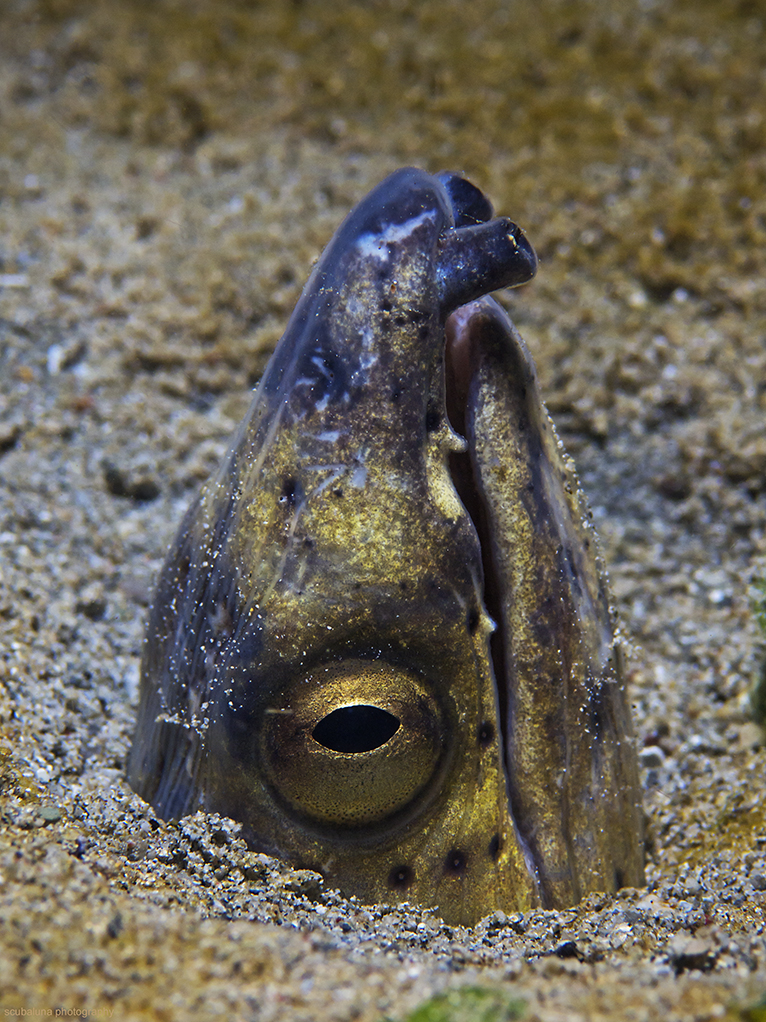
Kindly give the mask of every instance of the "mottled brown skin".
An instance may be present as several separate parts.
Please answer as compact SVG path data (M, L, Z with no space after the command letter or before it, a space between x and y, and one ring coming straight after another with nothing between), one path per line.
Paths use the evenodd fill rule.
M407 170L390 177L350 215L313 273L222 469L189 511L163 570L147 630L138 725L129 766L129 782L167 818L203 808L240 818L251 845L324 873L330 883L368 902L406 900L437 908L448 921L472 923L493 910L572 904L585 891L642 882L637 780L628 712L614 652L607 600L581 498L537 393L531 360L499 308L488 300L461 309L452 323L450 371L466 395L458 413L465 440L446 417L445 321L451 311L497 287L523 282L534 273L534 255L515 225L492 216L486 199L465 181Z

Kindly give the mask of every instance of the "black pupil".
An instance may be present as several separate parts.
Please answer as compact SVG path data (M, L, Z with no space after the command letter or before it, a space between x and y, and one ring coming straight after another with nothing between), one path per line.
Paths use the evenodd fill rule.
M317 742L330 750L345 753L358 753L371 751L385 744L400 728L400 720L390 713L373 705L355 705L337 709L320 720L312 731L312 736Z

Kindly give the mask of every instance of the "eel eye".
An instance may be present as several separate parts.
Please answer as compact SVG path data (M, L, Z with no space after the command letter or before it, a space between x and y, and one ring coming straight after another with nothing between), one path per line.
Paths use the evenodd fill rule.
M376 706L363 704L343 707L336 709L320 720L312 732L312 736L316 742L330 750L345 753L361 753L373 751L388 742L399 729L401 724L398 718L386 710Z
M437 701L418 675L382 662L357 660L325 666L291 686L284 705L264 714L259 753L273 797L287 810L324 828L356 828L373 825L399 813L416 812L434 789L449 750L448 733Z

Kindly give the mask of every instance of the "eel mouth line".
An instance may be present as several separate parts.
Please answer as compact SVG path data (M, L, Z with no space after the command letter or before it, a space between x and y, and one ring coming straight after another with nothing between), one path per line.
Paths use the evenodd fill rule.
M469 442L464 452L450 452L448 466L455 488L475 527L480 544L483 572L483 597L485 609L497 626L490 638L490 650L499 708L501 731L504 741L507 734L509 704L506 681L507 671L506 627L502 601L502 585L499 569L493 552L490 512L479 481ZM475 370L481 359L481 330L470 322L475 308L469 305L460 308L448 317L445 328L445 399L447 415L453 430L468 441L468 410L471 386Z
M524 835L524 822L515 803L513 782L506 755L511 723L510 673L508 629L503 598L504 586L492 536L492 513L482 486L470 436L470 404L473 400L474 377L483 357L484 332L487 327L486 318L477 312L482 300L459 308L448 317L445 327L445 400L447 415L453 430L466 440L466 451L450 452L448 466L456 491L475 527L480 545L483 573L483 600L485 609L497 626L489 639L489 650L499 714L499 736L509 812L526 860L529 873L536 880L541 898L545 902L538 863Z

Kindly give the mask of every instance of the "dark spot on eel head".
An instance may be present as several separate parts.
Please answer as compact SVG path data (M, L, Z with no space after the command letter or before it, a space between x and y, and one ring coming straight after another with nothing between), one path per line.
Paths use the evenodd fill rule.
M282 484L282 488L280 498L280 503L286 503L290 509L294 508L296 503L299 487L299 483L292 477L284 477Z
M426 415L426 432L432 432L439 427L441 419L439 412L434 409L428 409Z
M496 833L492 837L489 843L488 852L489 857L494 861L496 861L499 855L502 845L500 835Z
M445 870L447 874L455 876L462 876L466 872L467 860L465 853L458 849L451 849L448 854L445 860Z
M412 884L414 877L414 873L412 869L409 865L403 864L394 867L389 873L388 882L389 886L396 889L406 889Z
M467 626L469 634L473 635L478 627L479 621L479 614L476 608L471 608L468 613L467 618Z
M478 731L478 740L480 745L485 746L489 745L493 741L495 734L495 730L493 725L490 721L485 721L480 724Z

